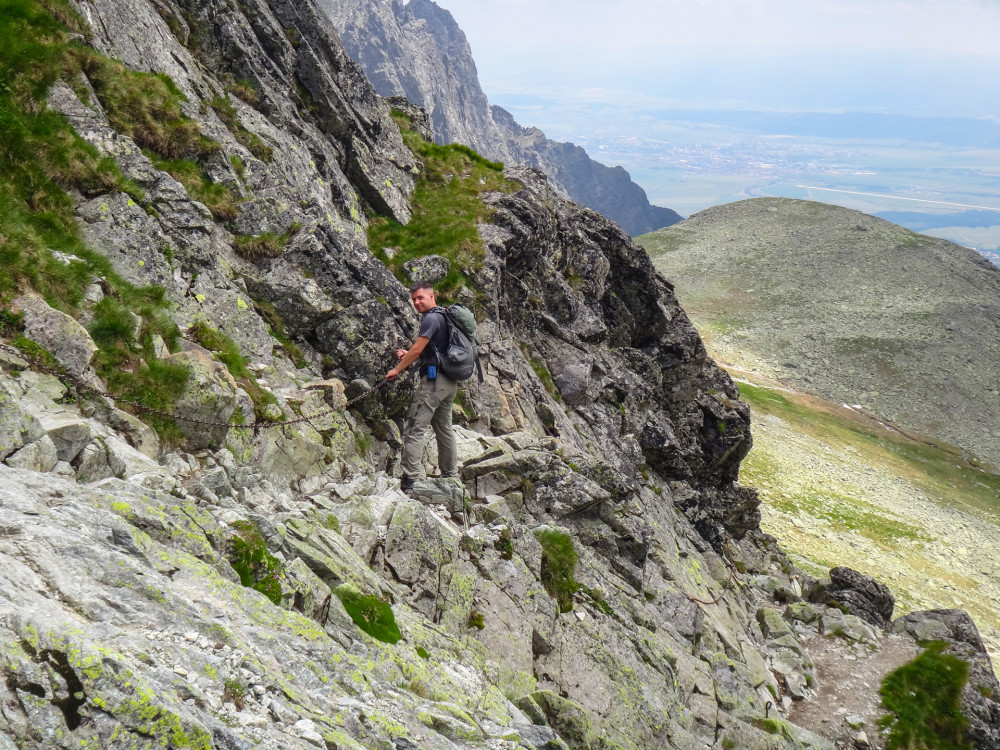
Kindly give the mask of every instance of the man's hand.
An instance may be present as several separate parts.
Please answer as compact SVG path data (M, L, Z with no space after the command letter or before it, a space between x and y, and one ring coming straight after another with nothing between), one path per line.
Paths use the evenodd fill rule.
M420 357L420 355L429 342L428 337L419 337L413 346L409 350L397 349L396 353L400 360L396 367L392 368L385 376L386 380L393 380L403 372Z

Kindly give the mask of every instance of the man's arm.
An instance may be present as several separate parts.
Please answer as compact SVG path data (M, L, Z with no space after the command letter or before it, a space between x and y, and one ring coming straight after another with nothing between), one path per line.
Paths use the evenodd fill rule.
M430 341L429 337L419 337L416 341L413 347L409 349L396 366L386 373L386 380L393 380L419 358L422 352Z

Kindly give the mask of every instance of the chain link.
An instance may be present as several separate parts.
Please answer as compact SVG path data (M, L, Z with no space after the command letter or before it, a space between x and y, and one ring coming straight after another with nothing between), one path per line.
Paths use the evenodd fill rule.
M57 370L46 365L37 359L16 348L0 342L0 350L24 360L35 370L51 375L78 392L88 392L113 402L130 406L140 412L209 427L225 427L229 429L245 429L252 430L255 436L263 430L293 425L309 421L347 410L360 401L385 387L393 381L385 379L349 401L340 409L329 408L319 412L291 420L281 421L266 421L256 420L250 424L241 424L204 420L183 416L145 405L136 401L119 397L85 383L61 369Z

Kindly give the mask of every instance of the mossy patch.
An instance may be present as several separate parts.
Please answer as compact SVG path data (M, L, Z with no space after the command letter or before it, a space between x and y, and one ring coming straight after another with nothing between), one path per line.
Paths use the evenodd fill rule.
M283 594L281 583L285 569L283 563L268 552L266 545L258 530L248 521L238 521L231 524L236 533L231 541L232 552L229 558L230 563L238 575L243 586L252 588L262 593L276 605L280 606Z
M402 637L397 625L391 606L387 600L377 595L368 595L360 593L355 587L344 584L334 590L334 594L339 598L347 612L357 626L367 634L380 641L392 644L398 642Z

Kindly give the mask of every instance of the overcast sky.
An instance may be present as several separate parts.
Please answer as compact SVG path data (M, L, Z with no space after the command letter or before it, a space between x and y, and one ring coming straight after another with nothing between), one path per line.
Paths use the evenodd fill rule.
M486 93L495 104L536 95L549 102L554 96L565 101L645 97L651 105L787 109L869 109L931 115L1000 116L1000 0L555 0L436 0L452 13L468 37Z

